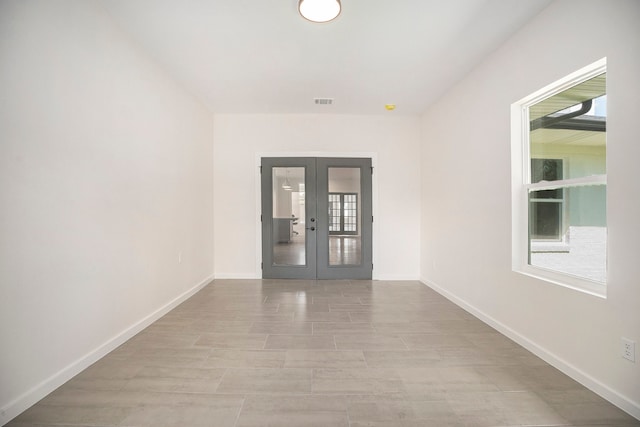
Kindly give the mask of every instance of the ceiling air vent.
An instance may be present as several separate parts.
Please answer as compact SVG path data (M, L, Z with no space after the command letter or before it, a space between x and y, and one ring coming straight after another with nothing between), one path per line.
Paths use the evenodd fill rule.
M314 101L316 105L332 105L334 100L333 98L314 98Z

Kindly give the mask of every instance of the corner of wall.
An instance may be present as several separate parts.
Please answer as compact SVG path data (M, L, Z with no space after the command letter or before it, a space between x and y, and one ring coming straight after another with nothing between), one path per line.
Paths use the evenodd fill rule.
M65 367L26 392L16 398L0 409L0 425L4 425L59 387L103 357L130 339L202 289L212 281L214 277L210 276L204 279L174 299L138 321L90 352Z
M640 402L636 402L604 384L566 360L557 355L492 317L463 299L440 286L423 278L421 283L437 292L450 301L476 317L483 322L542 359L549 364L623 410L635 418L640 419Z

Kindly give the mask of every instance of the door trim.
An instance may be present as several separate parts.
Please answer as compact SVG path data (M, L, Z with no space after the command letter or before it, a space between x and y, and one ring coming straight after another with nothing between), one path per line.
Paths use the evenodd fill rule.
M255 174L254 178L255 198L255 221L254 225L255 229L254 235L256 236L255 247L256 255L255 274L254 278L258 279L262 278L262 236L261 209L261 176L260 169L262 157L299 157L330 158L370 158L374 172L372 176L372 213L374 220L372 225L373 229L372 246L372 262L374 267L372 273L372 279L376 281L379 277L377 266L379 265L377 251L379 235L378 225L381 223L377 219L378 207L378 181L376 172L378 164L378 156L377 152L256 152L254 158Z

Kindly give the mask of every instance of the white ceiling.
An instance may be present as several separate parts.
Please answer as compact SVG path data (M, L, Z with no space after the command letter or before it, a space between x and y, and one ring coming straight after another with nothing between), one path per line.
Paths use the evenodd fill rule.
M449 87L454 84L525 23L553 0L342 0L342 13L336 20L325 24L312 24L298 15L296 0L101 0L120 27L144 50L184 87L197 96L215 113L262 113L420 114ZM334 105L315 105L313 99L319 97L335 98ZM396 103L397 109L391 113L384 111L385 103Z

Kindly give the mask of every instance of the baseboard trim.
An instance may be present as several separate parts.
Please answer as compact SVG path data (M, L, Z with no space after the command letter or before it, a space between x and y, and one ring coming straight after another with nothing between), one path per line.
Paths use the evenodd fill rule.
M21 395L0 409L0 425L4 425L72 378L147 327L203 288L213 280L213 276L211 275L177 297L129 327L97 348L91 351L31 389Z
M400 275L387 275L383 274L378 276L374 274L373 280L386 281L419 281L421 280L419 276L413 275L408 275L404 276Z
M229 274L223 273L221 274L216 274L214 279L219 280L258 280L263 278L259 275L247 273L248 274ZM382 275L378 276L374 274L372 280L389 281L419 281L421 280L419 276L413 275L400 276L398 275Z
M426 286L437 292L452 302L478 318L501 333L531 352L562 372L583 385L603 398L618 407L632 416L640 420L640 403L634 401L630 399L584 372L565 360L561 358L483 312L456 295L450 292L431 281L421 277L420 281Z
M233 279L246 280L252 280L261 279L261 276L256 275L255 273L237 274L232 274L223 273L221 274L215 274L215 275L214 279L219 280L229 280Z

